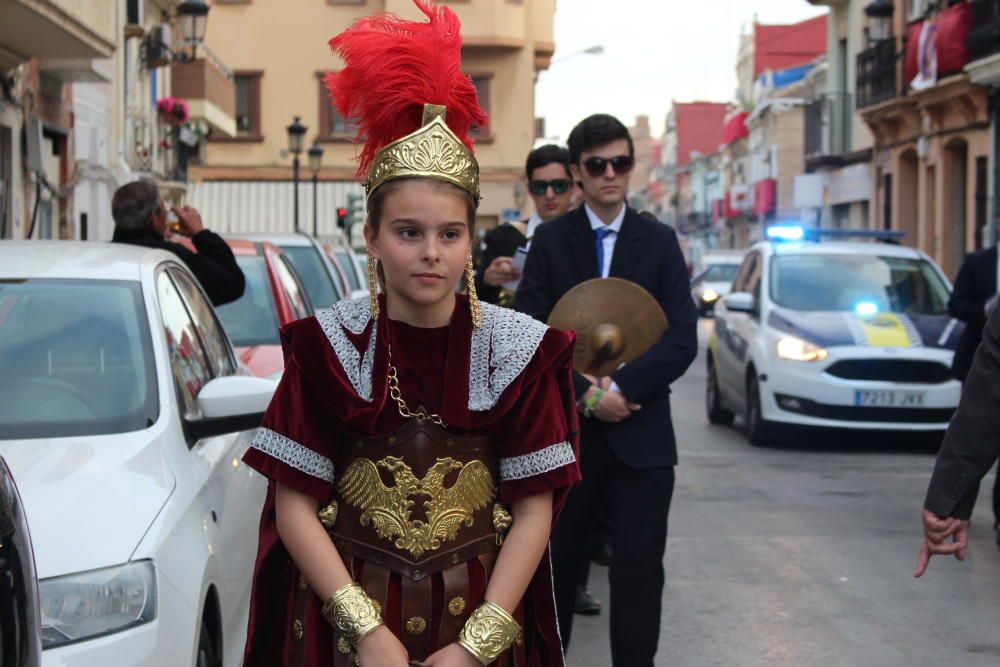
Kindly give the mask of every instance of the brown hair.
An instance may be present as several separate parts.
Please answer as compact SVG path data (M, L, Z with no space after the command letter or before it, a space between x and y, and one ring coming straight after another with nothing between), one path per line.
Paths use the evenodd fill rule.
M405 177L392 180L378 187L368 199L367 206L367 219L366 223L372 227L373 231L377 232L381 218L384 212L386 198L403 183L409 181L416 180L420 177ZM420 179L462 195L467 211L467 217L470 234L472 237L475 231L476 213L477 207L473 196L466 190L450 183L436 179L424 178Z

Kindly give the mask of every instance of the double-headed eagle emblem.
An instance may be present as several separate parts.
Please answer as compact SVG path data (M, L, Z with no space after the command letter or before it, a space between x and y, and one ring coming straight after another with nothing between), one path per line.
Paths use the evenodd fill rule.
M463 464L451 458L438 458L421 480L417 478L410 467L401 458L389 456L377 462L361 458L354 460L340 478L337 489L341 500L361 510L361 525L372 526L382 539L394 540L395 548L407 551L417 559L427 552L439 549L444 541L454 540L461 526L471 527L474 521L473 513L489 505L497 492L487 466L478 460ZM411 518L417 496L426 497L422 504L426 511L426 521ZM385 486L378 468L386 470L392 475L394 486ZM458 470L457 478L451 487L444 487L446 477Z

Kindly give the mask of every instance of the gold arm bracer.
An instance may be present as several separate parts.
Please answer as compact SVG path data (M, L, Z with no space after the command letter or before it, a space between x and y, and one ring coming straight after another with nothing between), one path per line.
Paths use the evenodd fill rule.
M493 663L497 658L502 653L521 637L521 628L514 618L502 608L488 601L484 601L471 615L460 632L458 643L472 653L484 666Z
M383 620L379 611L374 602L358 583L351 583L340 588L327 600L322 609L323 616L332 627L340 632L342 637L354 648L363 638L383 624Z

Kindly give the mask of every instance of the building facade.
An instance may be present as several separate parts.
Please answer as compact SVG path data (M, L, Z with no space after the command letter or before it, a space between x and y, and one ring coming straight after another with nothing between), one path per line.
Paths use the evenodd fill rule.
M154 179L169 202L180 203L185 199L187 160L196 155L206 133L235 133L235 85L225 65L204 49L193 51L181 41L177 8L181 0L46 0L13 0L0 3L0 73L3 82L0 103L0 238L45 238L107 241L112 237L111 196L118 186L141 177ZM163 104L176 98L185 100L175 111L167 111Z
M928 252L952 278L966 253L982 248L992 226L989 199L989 157L992 140L987 88L973 81L966 69L972 59L966 45L973 27L974 7L989 3L965 2L934 3L923 0L895 0L888 30L868 19L869 45L857 57L857 107L873 135L872 197L876 228L902 230L908 243Z
M336 208L347 206L350 195L361 192L354 159L357 152L350 123L335 112L322 84L322 74L340 65L327 46L328 40L358 18L379 11L394 12L412 20L422 18L409 0L331 0L319 3L308 0L229 0L215 3L205 43L234 71L236 86L236 136L210 139L199 163L188 168L190 200L207 211L220 229L227 231L293 231L291 158L288 154L286 128L296 116L307 127L306 146L315 142L324 150L318 181L316 215L312 209L313 192L303 154L302 180L299 190L301 228L310 229L314 221L321 237L336 233ZM463 68L477 87L481 104L490 116L489 124L474 131L483 192L479 223L481 231L496 224L503 216L518 217L526 202L522 165L535 140L534 85L536 74L547 67L554 51L553 32L555 0L524 2L470 0L449 3L463 22Z
M115 12L111 2L93 2L12 0L0 4L0 171L0 238L69 238L77 235L78 218L74 214L74 184L82 180L77 168L78 155L74 122L74 83L80 81L109 81L111 72L109 63L116 50ZM85 94L79 94L81 109L90 101ZM106 125L108 113L104 113L99 122Z
M802 202L820 226L838 229L868 229L871 221L872 147L872 133L856 109L856 71L857 55L866 48L867 25L864 8L871 0L809 0L811 4L830 7L826 58L809 79L812 85L805 111L805 156L806 176L801 180Z

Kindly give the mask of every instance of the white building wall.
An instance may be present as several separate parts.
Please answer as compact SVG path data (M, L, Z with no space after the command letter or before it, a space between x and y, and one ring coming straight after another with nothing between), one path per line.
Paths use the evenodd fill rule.
M257 181L208 181L188 184L187 202L199 210L206 227L222 234L263 233L289 233L294 231L293 210L293 186L291 182ZM337 208L347 206L349 194L364 195L363 187L358 182L320 182L318 186L318 236L324 238L337 237ZM299 187L300 226L303 231L313 232L313 191L311 181L303 181Z

